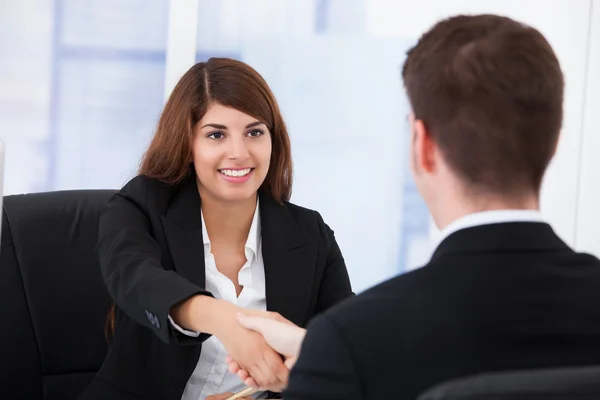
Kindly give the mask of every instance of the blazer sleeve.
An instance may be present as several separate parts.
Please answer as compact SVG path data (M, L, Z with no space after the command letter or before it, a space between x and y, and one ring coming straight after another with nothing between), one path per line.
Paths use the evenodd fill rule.
M192 296L199 294L212 296L209 292L199 287L173 271L163 269L161 262L161 249L151 234L151 225L144 205L134 199L147 198L148 193L143 191L143 185L137 184L132 188L133 181L122 190L112 197L101 216L99 223L99 235L96 250L104 281L110 295L121 310L138 324L152 329L159 338L167 343L171 341L182 344L197 344L207 339L210 335L202 334L197 337L186 336L176 331L168 319L170 308Z
M354 295L352 291L350 280L344 259L340 249L335 239L334 232L323 220L320 214L317 212L319 227L321 231L326 251L326 263L323 276L319 290L318 298L316 308L316 313L320 313L326 310L345 299Z
M309 325L306 336L303 342L299 358L291 371L288 386L283 395L284 400L358 400L363 399L362 391L355 361L349 346L340 330L328 316L324 314L315 318Z

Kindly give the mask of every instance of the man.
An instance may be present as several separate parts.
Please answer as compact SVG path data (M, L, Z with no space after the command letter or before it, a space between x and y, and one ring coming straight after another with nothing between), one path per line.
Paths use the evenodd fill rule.
M574 252L554 232L539 212L540 187L547 167L556 149L562 124L563 76L554 52L539 31L507 18L490 15L453 17L440 22L422 36L405 61L402 75L413 112L410 123L412 132L411 167L417 185L443 237L427 266L387 281L325 313L310 324L302 343L304 332L276 321L242 317L242 324L263 333L271 346L287 357L290 365L299 351L293 347L302 341L299 357L292 370L284 399L413 399L432 386L447 380L485 372L577 365L600 364L600 261L593 256Z

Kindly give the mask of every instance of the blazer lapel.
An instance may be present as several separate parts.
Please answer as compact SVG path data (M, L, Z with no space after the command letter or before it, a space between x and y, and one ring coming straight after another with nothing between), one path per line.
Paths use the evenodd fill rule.
M314 272L317 260L317 244L301 233L293 216L285 205L279 204L268 195L260 193L260 205L262 252L265 270L267 310L277 312L299 326L305 326L309 319L308 310L313 288Z
M201 215L201 203L195 180L195 174L193 174L183 182L180 189L174 196L166 213L162 218L162 222L168 245L173 261L175 269L181 275L200 287L205 288L205 265Z

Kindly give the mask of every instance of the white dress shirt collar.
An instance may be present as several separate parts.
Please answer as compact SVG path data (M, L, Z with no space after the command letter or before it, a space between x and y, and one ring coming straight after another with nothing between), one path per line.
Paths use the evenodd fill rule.
M538 210L520 210L508 209L506 210L501 210L485 211L469 214L454 221L445 227L441 232L437 241L438 244L453 233L463 229L484 225L515 222L531 222L546 223L546 220Z

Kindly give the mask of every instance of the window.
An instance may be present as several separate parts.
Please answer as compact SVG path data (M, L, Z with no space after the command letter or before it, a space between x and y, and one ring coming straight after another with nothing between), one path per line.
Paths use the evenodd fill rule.
M280 102L291 135L295 168L294 203L319 210L335 233L348 265L355 290L360 291L387 278L420 265L429 254L429 215L408 173L408 109L400 79L400 69L406 49L416 40L413 36L381 35L372 19L372 0L185 0L197 14L196 49L190 48L190 60L204 60L212 56L237 58L250 64L264 76ZM5 34L0 35L0 134L6 145L5 193L92 188L118 188L135 175L138 163L153 133L163 103L167 75L166 66L170 6L184 7L179 0L96 0L27 0L1 3L0 24ZM173 46L185 47L175 40Z
M5 194L64 189L119 187L134 175L140 157L151 136L163 102L166 33L169 1L165 0L89 0L82 2L75 0L27 0L16 2L3 2L0 23L8 33L0 36L0 49L6 62L0 65L0 131L6 146Z
M408 169L408 151L409 137L406 117L409 112L400 79L400 70L405 51L415 40L410 37L378 37L369 32L367 24L367 1L345 0L285 0L199 0L198 15L197 60L203 60L212 55L234 57L251 65L264 76L278 99L289 129L295 166L295 180L292 201L304 206L317 209L335 232L349 269L354 289L360 291L396 274L422 264L429 253L429 214L414 185Z

